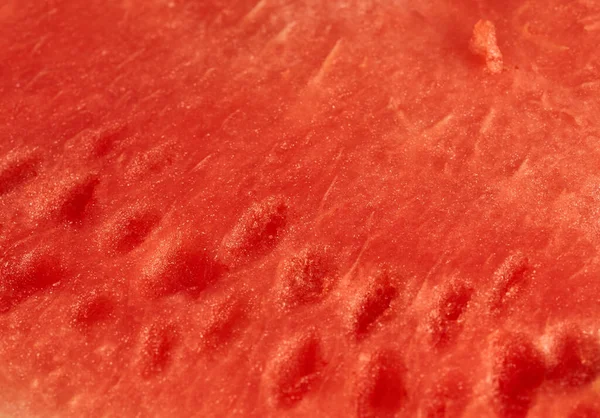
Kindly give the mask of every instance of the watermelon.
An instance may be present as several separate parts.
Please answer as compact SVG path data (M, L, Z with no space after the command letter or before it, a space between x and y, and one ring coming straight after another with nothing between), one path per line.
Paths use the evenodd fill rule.
M600 116L600 4L592 0L425 0L420 2L360 0L88 0L5 0L0 6L0 328L0 414L9 417L493 417L600 417L600 366L599 313Z

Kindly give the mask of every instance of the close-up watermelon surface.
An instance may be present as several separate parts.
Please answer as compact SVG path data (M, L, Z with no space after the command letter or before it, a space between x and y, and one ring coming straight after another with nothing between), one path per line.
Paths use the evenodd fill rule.
M600 0L1 0L0 11L0 416L9 418L120 417L600 418Z

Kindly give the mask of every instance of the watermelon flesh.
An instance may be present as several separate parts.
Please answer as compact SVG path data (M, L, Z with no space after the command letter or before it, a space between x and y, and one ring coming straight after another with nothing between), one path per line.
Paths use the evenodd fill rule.
M0 412L10 417L200 416L447 417L600 417L600 344L598 333L600 214L598 163L600 157L599 90L600 3L589 0L328 1L252 0L89 0L5 0L0 7L0 328Z

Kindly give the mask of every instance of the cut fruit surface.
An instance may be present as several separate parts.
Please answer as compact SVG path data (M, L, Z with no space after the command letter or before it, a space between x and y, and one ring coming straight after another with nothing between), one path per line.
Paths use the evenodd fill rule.
M4 0L0 5L0 391L0 413L10 417L466 417L532 418L597 416L600 406L600 256L600 54L600 3L592 0L427 0L421 1L325 0Z

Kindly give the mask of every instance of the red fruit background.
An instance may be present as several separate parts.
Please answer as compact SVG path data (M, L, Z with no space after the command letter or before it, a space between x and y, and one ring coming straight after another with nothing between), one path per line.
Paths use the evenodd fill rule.
M600 4L592 0L465 1L287 0L3 0L0 13L0 411L9 417L263 416L452 417L594 417L600 415L600 349L598 345L600 210L600 66Z

